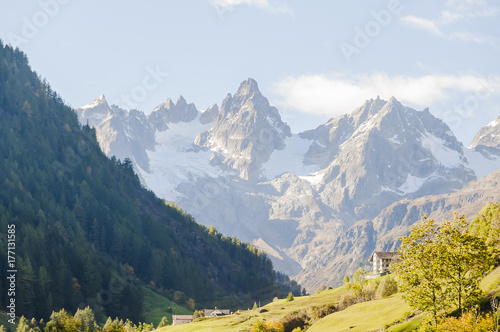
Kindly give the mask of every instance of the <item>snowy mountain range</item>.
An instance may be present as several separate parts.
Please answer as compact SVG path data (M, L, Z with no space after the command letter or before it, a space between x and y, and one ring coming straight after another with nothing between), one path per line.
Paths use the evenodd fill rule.
M323 284L330 286L340 283L345 274L351 274L376 248L389 249L395 247L397 236L403 233L427 211L431 214L432 205L426 204L410 217L401 212L410 202L429 197L442 197L446 201L478 179L492 179L486 175L500 168L500 118L481 129L467 149L458 141L445 123L435 117L427 110L417 111L403 105L393 97L389 100L371 99L349 114L332 119L317 128L293 135L289 126L281 120L280 112L260 93L256 80L245 80L234 95L228 94L219 107L215 105L202 112L180 97L175 104L169 99L154 109L148 116L137 110L126 111L108 103L102 95L84 107L75 109L81 122L95 127L101 148L109 156L131 159L141 180L159 196L175 202L205 225L213 225L224 234L241 238L268 252L278 270L294 275L311 292ZM494 196L490 198L500 200L500 195Z

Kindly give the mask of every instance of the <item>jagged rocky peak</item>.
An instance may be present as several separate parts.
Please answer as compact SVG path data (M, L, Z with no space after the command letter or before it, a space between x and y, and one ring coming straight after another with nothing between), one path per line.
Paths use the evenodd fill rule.
M490 159L494 157L500 156L500 117L489 123L478 131L469 147L475 149L480 152L486 157Z
M259 90L257 82L253 79L252 78L248 78L247 80L242 82L236 94L235 93L235 98L245 97L254 95L255 94L260 94L260 90Z
M156 107L148 117L151 124L156 130L163 131L168 129L168 123L190 122L196 118L199 112L198 111L193 103L187 103L183 96L180 96L174 104L170 98L167 99L166 102Z
M305 156L304 161L307 164L315 164L323 168L327 167L340 151L342 144L353 137L363 133L370 129L375 125L376 119L391 111L394 107L405 108L393 97L388 101L381 100L377 95L376 99L367 100L358 108L351 113L329 119L325 124L321 125L315 129L306 131L299 134L304 139L314 140Z
M204 111L200 116L200 123L204 124L208 124L214 122L217 117L217 116L219 113L219 108L217 104L214 104Z
M351 115L354 121L354 124L356 127L370 118L378 114L382 108L390 102L391 104L395 102L398 103L396 99L393 96L388 102L381 100L378 96L374 101L374 99L366 100L364 104L353 112Z
M272 116L272 118L281 121L281 118L278 111L275 107L271 107L268 100L261 93L255 80L250 78L241 83L240 87L234 95L228 94L221 106L221 113L219 119L221 120L231 114L236 114L242 112L247 112L254 113L259 116ZM283 129L286 130L287 125L283 123Z
M88 104L82 107L79 107L74 109L79 119L82 124L87 124L92 127L96 126L110 113L111 109L104 95L103 94L93 100Z
M107 108L109 108L109 106L106 99L104 94L102 94L95 99L85 106L83 108L87 109L90 108L94 108L100 106Z
M257 82L250 78L241 84L234 97L230 93L223 101L218 115L211 130L200 134L195 141L196 144L213 149L215 153L212 159L212 163L227 167L237 171L242 179L255 180L259 178L262 164L268 160L273 150L285 148L285 138L291 136L290 127L282 121L277 109L269 104L268 100L259 91Z

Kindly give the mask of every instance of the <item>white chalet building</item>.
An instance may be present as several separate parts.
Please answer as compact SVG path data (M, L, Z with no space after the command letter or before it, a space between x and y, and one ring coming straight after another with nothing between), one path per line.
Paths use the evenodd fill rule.
M389 267L392 261L397 257L397 253L395 252L373 252L372 257L371 255L370 261L373 265L373 274L376 275L383 275L389 273Z

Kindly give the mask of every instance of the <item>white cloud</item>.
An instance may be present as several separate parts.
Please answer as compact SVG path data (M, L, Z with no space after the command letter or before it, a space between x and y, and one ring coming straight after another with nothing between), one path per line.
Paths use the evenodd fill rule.
M445 4L443 9L437 19L429 19L408 15L401 18L401 21L412 27L423 30L440 37L474 43L483 44L498 45L498 39L490 36L471 32L456 32L447 34L443 32L443 28L464 20L470 20L478 18L491 17L496 17L500 11L500 8L492 7L484 0L448 0Z
M282 2L277 4L277 1L263 0L209 0L212 6L213 6L217 9L226 10L232 10L236 7L244 5L251 6L265 10L273 13L293 15L293 11L288 7L286 3Z
M483 90L490 93L500 95L500 77L487 78L473 75L428 75L415 77L409 76L390 76L384 73L374 73L369 75L365 75L354 78L339 74L325 75L313 75L291 76L281 80L275 84L273 90L277 97L276 103L282 107L287 107L311 114L334 116L349 113L358 107L366 100L379 96L387 101L393 95L401 102L422 107L426 107L438 102L451 101L452 96L460 98Z
M402 21L415 28L427 31L435 35L440 36L444 36L443 32L440 29L437 22L433 20L426 19L417 17L410 15L402 17Z
M451 39L458 39L464 42L468 42L480 44L489 44L495 46L499 44L499 39L495 37L492 36L476 34L468 32L464 32L466 33L452 33L450 36Z
M486 1L482 0L448 0L445 5L445 9L442 13L441 20L447 23L451 23L457 20L467 18L490 17L496 16L499 12L499 8L492 7ZM445 20L447 19L452 19L449 21Z

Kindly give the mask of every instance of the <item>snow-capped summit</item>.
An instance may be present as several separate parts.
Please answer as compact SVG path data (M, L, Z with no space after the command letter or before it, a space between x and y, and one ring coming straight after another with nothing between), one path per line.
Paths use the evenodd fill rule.
M88 104L82 107L82 109L96 108L96 107L101 105L105 107L109 108L109 106L105 97L104 94L102 94L96 98Z
M486 125L478 131L471 144L469 148L475 148L488 157L492 155L500 156L500 116Z
M111 109L104 95L103 94L93 100L88 104L84 106L79 108L75 108L75 112L76 112L79 119L82 124L87 124L92 127L94 127L104 120L104 119L109 113Z

